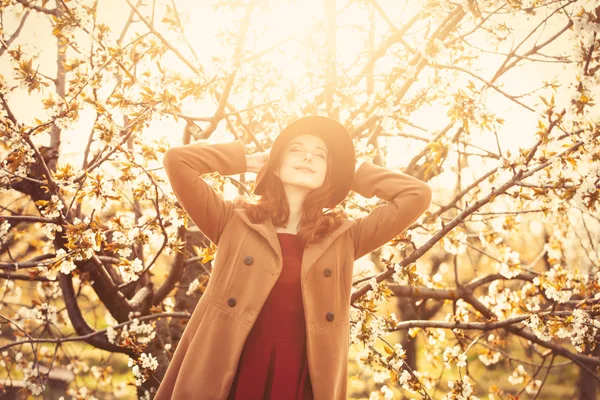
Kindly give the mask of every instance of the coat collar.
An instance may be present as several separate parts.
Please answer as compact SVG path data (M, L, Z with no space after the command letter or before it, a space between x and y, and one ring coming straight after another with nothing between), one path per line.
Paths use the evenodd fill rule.
M352 226L352 220L344 220L340 226L326 237L320 242L315 244L310 244L304 248L301 270L302 283L310 269L315 263L326 251L336 239ZM249 227L257 232L267 240L278 257L280 261L282 260L281 248L274 225L270 219L262 223L255 224L251 222L247 214L247 210L242 208L233 209L243 222L245 222ZM279 274L281 267L281 263L271 272Z

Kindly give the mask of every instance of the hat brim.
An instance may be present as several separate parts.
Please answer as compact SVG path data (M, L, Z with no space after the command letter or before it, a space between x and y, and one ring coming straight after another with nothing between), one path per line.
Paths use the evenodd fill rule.
M275 167L275 163L288 141L297 135L308 134L319 136L324 140L329 150L328 157L332 157L331 164L331 176L332 190L326 203L326 207L332 208L344 200L351 188L354 178L356 159L354 145L349 131L339 122L333 118L322 116L306 116L298 119L286 126L275 139L271 148L268 160L258 173L255 183L254 194L263 195L266 184L264 179L267 171Z

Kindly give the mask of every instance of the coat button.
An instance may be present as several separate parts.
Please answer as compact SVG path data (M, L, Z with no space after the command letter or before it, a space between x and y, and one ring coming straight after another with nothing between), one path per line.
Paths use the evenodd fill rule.
M334 319L334 313L332 312L328 312L327 315L327 320L329 321L333 321Z
M244 259L244 263L247 265L251 265L253 262L253 257L251 256L246 256Z
M332 274L332 270L330 268L326 268L324 271L325 278L326 277L330 277Z
M228 305L231 307L235 307L236 303L236 299L234 298L230 298L228 301Z

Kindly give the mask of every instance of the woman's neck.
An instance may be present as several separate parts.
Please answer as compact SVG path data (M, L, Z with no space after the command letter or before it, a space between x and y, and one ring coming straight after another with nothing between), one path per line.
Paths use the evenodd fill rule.
M301 221L303 204L305 198L307 193L303 191L299 190L295 187L285 186L286 196L288 201L289 215L287 225L284 227L276 227L277 232L295 233L299 230L299 226Z

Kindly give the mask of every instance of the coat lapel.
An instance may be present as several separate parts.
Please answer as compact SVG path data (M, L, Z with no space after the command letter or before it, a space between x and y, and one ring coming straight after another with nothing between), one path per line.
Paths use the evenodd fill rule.
M352 220L344 220L340 226L326 237L319 243L308 245L304 250L301 269L301 279L303 283L310 269L315 263L326 251L339 236L349 229L352 225ZM268 220L262 223L254 224L250 220L245 209L239 208L233 209L237 214L249 227L257 232L267 240L281 261L282 259L281 248L274 225Z
M301 269L301 281L304 282L307 274L316 262L328 249L337 238L350 228L352 221L348 220L344 220L341 225L322 240L321 242L307 246L304 250Z
M276 253L280 260L282 259L281 250L274 226L270 220L268 220L262 223L255 224L251 222L249 218L245 209L236 208L234 210L238 215L249 227L257 232L267 240L271 246L274 252Z

